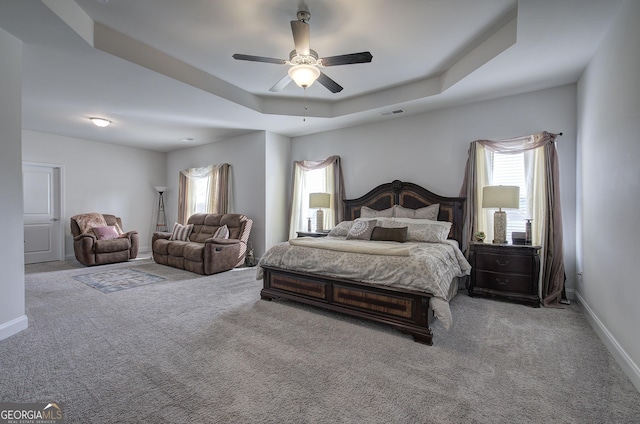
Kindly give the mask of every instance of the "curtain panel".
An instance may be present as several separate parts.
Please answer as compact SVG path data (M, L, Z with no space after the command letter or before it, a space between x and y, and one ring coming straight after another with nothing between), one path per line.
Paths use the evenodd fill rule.
M481 207L482 189L490 180L490 151L506 154L525 153L525 171L530 189L530 201L534 206L532 212L534 227L532 233L534 243L541 245L541 298L544 306L559 306L565 280L563 250L562 225L559 185L559 168L556 149L554 144L557 134L543 132L532 135L504 140L478 140L471 142L460 196L466 197L463 245L463 250L468 257L468 243L477 229L486 229L490 227L489 219ZM535 177L536 169L542 170Z
M309 171L326 168L326 192L330 194L331 198L331 209L324 214L325 224L330 223L332 227L344 219L343 202L345 195L343 177L341 166L341 160L340 156L334 155L320 161L311 161L307 160L299 161L294 161L292 181L292 193L290 207L289 238L296 238L296 232L304 227L301 205L309 199L303 199L304 187L304 173Z
M205 205L206 213L232 213L232 201L231 165L225 163L218 165L211 165L206 167L196 168L190 168L179 172L178 201L178 222L184 225L192 214L196 212L196 187L200 184L206 184L206 200Z

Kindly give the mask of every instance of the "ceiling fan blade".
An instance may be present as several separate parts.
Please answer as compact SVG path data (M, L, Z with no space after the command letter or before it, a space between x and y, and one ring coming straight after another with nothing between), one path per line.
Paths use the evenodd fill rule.
M316 81L325 87L330 91L333 93L335 93L339 92L343 90L343 87L338 84L332 79L325 74L321 72L320 71L320 75Z
M295 21L291 21L291 26L294 40L295 48L296 52L300 55L309 55L310 51L310 35L309 24L302 21L299 20Z
M372 61L372 57L371 53L367 51L368 52L363 52L341 55L323 58L320 60L325 67L330 66L344 65L348 64L367 63Z
M286 62L285 60L281 59L272 58L259 56L255 56L242 54L233 54L233 58L237 60L241 60L259 62L277 64L285 64Z
M285 74L280 80L269 89L269 91L274 92L278 92L285 88L292 80L288 74Z

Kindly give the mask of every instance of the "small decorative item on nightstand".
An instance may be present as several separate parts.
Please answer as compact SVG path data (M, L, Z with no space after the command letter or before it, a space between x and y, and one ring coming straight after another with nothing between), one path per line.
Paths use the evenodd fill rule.
M480 242L484 242L486 235L483 231L479 231L475 233L474 236L475 241Z
M472 242L470 246L470 263L472 267L470 282L467 293L472 297L477 294L501 297L514 301L527 304L534 307L540 307L540 298L538 294L538 282L540 270L539 246L522 245L490 244Z

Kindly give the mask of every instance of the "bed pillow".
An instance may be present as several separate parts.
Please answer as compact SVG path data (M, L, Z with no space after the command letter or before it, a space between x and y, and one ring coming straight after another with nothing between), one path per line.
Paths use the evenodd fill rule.
M389 218L393 217L393 207L388 208L383 210L377 210L364 206L362 206L360 210L360 218L370 218L385 217Z
M377 224L377 220L373 219L374 220L360 220L354 221L346 237L347 239L366 240L370 240L373 230Z
M371 236L371 240L380 241L393 241L403 243L407 241L408 237L408 227L404 226L404 227L393 228L377 226L373 230Z
M394 217L406 218L421 219L428 219L433 221L437 221L438 216L439 212L439 204L433 204L426 207L415 209L406 208L402 206L398 205L394 205Z
M230 235L230 232L227 225L225 224L217 229L213 235L213 238L222 239L228 239Z
M332 229L331 230L328 234L328 236L337 237L345 237L347 236L350 229L353 224L353 221L342 221Z
M173 228L172 233L169 240L188 241L189 236L193 229L193 224L189 224L185 226L176 222Z
M437 243L446 241L448 237L452 224L452 223L445 221L436 221L421 219L399 218L392 219L383 223L383 227L396 228L406 226L408 229L408 241L433 242Z
M93 231L96 236L98 240L108 240L118 238L119 234L115 226L103 226L101 227L93 227Z

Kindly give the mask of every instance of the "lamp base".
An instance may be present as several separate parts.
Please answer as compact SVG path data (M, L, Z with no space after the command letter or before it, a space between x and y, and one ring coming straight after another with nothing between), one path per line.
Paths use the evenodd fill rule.
M496 211L494 214L494 237L493 244L506 244L506 224L507 220L506 216L506 212L502 211Z
M316 232L320 232L324 230L323 226L324 216L323 210L320 207L317 211L316 216Z

